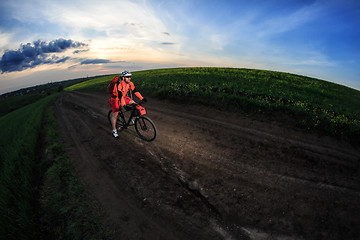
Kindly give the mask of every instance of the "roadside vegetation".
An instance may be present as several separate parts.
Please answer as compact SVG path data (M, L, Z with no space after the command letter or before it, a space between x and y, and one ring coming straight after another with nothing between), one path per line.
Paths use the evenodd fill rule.
M0 110L0 117L6 115L6 114L15 110L21 107L32 103L37 101L38 100L47 96L48 95L43 94L39 94L35 93L37 94L31 94L23 96L12 96L7 98L1 99Z
M0 141L0 239L106 239L107 233L102 227L93 211L97 206L86 194L81 184L77 179L73 167L63 148L59 134L56 129L56 123L50 106L57 98L59 94L53 94L40 100L32 99L36 102L20 108L0 117L1 136ZM6 104L2 101L0 105Z
M6 239L27 239L35 230L33 225L35 212L33 207L34 199L34 169L38 134L41 128L42 116L47 105L54 101L57 96L53 96L42 99L25 107L20 108L0 118L0 127L1 131L0 146L0 214L0 235Z
M200 104L209 105L229 111L239 111L244 114L251 114L266 120L273 119L277 121L283 121L283 116L290 116L293 121L285 123L309 130L313 130L349 141L355 144L360 144L360 91L340 85L317 79L288 73L260 70L231 68L211 68L200 67L196 68L181 68L150 70L134 72L132 80L140 91L152 96L175 100L182 102L190 102ZM98 78L71 86L65 90L81 90L106 92L108 82L116 75Z

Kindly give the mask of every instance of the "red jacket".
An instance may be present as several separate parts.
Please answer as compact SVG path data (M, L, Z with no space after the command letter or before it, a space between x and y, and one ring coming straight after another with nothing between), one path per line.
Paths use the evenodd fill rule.
M124 96L125 98L128 94L129 89L141 100L143 99L142 95L136 90L134 85L131 81L128 83L120 79L118 78L120 77L115 77L110 84L110 90L112 85L113 86L112 89L111 97L114 98L119 98L119 92L121 92L121 96L120 102L121 106L124 106L125 105L125 101Z

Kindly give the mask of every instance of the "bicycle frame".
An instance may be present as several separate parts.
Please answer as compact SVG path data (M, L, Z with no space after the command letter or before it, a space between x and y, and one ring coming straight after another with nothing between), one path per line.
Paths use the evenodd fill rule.
M142 106L141 103L135 103L133 108L131 111L131 115L130 115L128 120L126 122L126 119L123 111L121 106L120 105L119 111L119 115L122 120L122 122L124 123L124 127L126 130L129 125L130 127L130 123L133 117L136 118L140 117L138 116L133 116L136 109L135 105L136 106L138 105Z

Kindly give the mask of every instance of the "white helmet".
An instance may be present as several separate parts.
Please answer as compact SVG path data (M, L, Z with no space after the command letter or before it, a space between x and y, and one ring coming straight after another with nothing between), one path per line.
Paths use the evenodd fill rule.
M125 77L132 76L131 72L127 71L123 71L121 74L121 77Z

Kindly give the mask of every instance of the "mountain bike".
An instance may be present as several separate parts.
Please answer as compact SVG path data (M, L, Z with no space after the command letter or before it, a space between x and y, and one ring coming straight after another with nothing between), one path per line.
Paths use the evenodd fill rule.
M132 111L127 121L121 106L120 105L119 111L116 122L116 128L118 132L120 132L125 129L126 129L130 126L135 126L135 129L140 138L146 141L153 141L156 137L157 133L157 129L154 123L149 117L145 116L146 112L145 108L143 107L143 101L127 106L126 112ZM113 114L112 108L108 113L108 119L111 126L113 125L111 121Z

